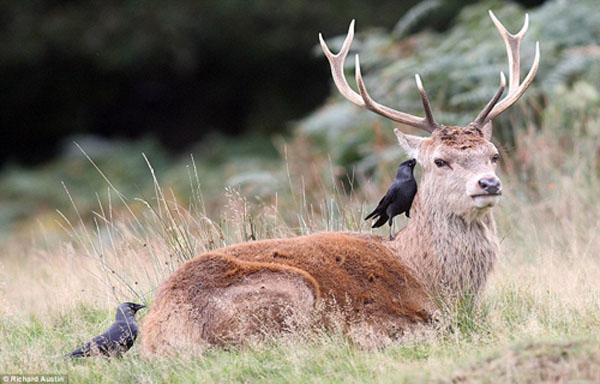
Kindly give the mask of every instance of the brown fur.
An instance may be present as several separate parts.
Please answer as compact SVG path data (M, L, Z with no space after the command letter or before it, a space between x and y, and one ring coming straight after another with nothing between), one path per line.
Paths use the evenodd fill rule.
M480 128L471 126L467 127L451 126L443 126L440 128L433 132L431 136L432 142L442 144L457 149L464 150L474 148L481 145L486 141Z
M241 259L267 263L275 260L281 264L298 268L308 272L316 280L322 296L333 299L340 305L375 318L386 317L405 317L411 320L422 320L426 317L422 304L425 297L423 288L409 272L383 244L381 238L377 237L366 239L343 233L321 233L313 235L281 240L270 240L247 244L243 244L225 248L222 252Z
M490 210L498 198L474 199L480 177L495 176L495 165L489 160L497 150L476 128L444 127L427 139L397 133L400 144L417 159L424 170L411 212L411 222L390 242L376 236L345 233L322 233L288 239L276 239L239 244L201 255L181 266L160 288L143 325L142 348L146 354L164 354L179 351L201 351L208 346L241 343L260 335L266 329L275 332L283 331L299 315L308 316L320 302L329 301L344 309L346 322L361 320L385 333L406 329L410 324L427 321L440 303L448 303L463 296L477 296L482 289L495 260L498 249L495 226ZM435 158L445 158L450 167L436 167Z
M146 353L166 353L177 350L240 342L263 331L265 322L291 310L302 310L306 316L317 300L330 300L346 310L350 317L363 317L366 322L408 323L425 320L428 316L426 291L389 250L378 237L368 237L339 233L320 233L296 238L261 241L236 245L200 256L186 263L161 286L151 310L144 322L143 348ZM279 300L283 293L273 277L277 274L284 280L310 289L310 295L285 295L287 300ZM249 289L239 293L240 285L248 285L248 280L268 270L273 274L261 283L258 289ZM234 322L232 314L248 313L248 318L267 317L255 322ZM226 301L230 311L221 311L213 302L215 298ZM287 306L265 316L259 313L283 303ZM234 300L228 300L232 290L238 292ZM278 325L284 321L274 321Z
M200 256L186 263L162 285L153 305L153 311L144 321L144 350L149 353L163 353L175 351L201 350L207 346L239 343L257 330L259 325L266 321L283 317L288 302L297 303L300 309L307 311L314 305L315 298L319 291L314 279L305 272L296 268L272 263L260 263L238 260L222 253L211 252ZM281 325L281 320L268 323L272 326ZM243 317L245 313L250 315Z

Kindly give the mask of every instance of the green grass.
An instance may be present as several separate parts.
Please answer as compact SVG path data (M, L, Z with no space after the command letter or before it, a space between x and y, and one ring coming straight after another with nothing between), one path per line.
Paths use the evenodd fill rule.
M379 350L367 350L358 348L341 335L322 335L318 338L288 337L241 349L225 350L213 350L198 358L179 357L144 360L135 348L122 359L105 360L101 358L72 361L63 357L74 345L99 331L111 321L112 313L93 310L82 306L63 315L50 317L43 322L33 318L15 322L4 318L0 324L0 334L2 338L2 367L10 367L10 372L67 374L71 382L107 383L118 382L164 382L177 383L200 382L212 383L231 382L292 382L296 383L317 382L386 382L390 383L444 381L454 377L495 382L512 375L523 378L568 373L570 378L598 379L599 372L596 366L595 376L590 376L591 365L600 362L600 340L592 338L580 328L566 329L550 327L544 330L549 335L542 339L519 330L501 336L489 334L466 338L454 335L431 339L409 341L403 344L395 344ZM542 367L536 370L538 360L547 362ZM553 370L548 361L561 366ZM490 372L485 372L485 367L492 367Z

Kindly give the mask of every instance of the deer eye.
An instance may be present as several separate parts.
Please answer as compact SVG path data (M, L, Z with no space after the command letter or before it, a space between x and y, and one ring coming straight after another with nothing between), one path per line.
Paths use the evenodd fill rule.
M435 165L440 168L449 165L445 160L439 158L434 160Z
M500 158L499 154L494 154L491 159L492 164L493 163L497 163L498 162Z

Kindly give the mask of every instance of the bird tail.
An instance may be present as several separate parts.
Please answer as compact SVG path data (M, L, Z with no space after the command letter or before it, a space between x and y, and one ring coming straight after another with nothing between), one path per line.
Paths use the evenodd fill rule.
M372 228L376 228L380 227L386 223L388 219L388 216L386 215L381 215L378 219L372 226Z
M367 215L364 219L365 221L370 219L374 217L376 215L377 211L376 209L375 211L374 211Z
M65 356L65 357L74 358L78 358L85 357L85 354L81 348L79 348L66 355Z

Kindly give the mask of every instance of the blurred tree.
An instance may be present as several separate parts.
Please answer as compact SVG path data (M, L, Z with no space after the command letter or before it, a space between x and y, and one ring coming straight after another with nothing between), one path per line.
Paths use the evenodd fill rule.
M302 116L322 103L329 92L329 72L323 59L310 53L319 30L329 36L343 33L352 17L358 19L361 31L367 30L370 24L389 29L417 0L375 0L368 2L353 0L318 2L299 0L182 0L165 2L139 0L92 2L72 0L14 0L0 2L0 85L3 91L0 97L0 123L2 130L0 161L15 159L27 163L36 163L52 155L63 138L74 133L93 133L111 137L137 137L152 132L171 149L181 149L211 130L234 134L248 129L263 135L285 128L285 123ZM448 0L410 31L427 26L445 28L460 8L471 1Z

